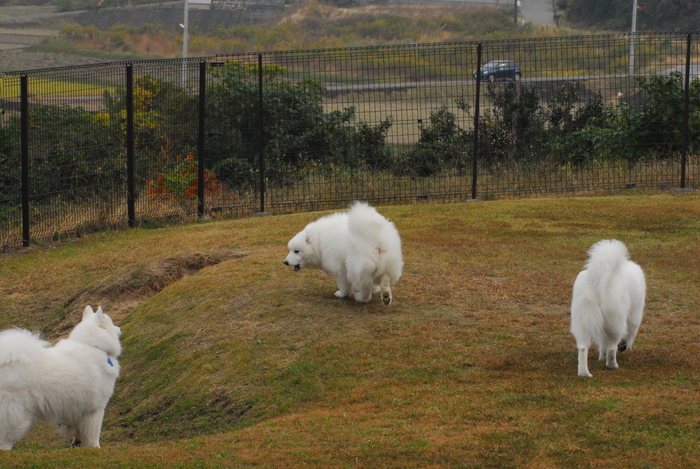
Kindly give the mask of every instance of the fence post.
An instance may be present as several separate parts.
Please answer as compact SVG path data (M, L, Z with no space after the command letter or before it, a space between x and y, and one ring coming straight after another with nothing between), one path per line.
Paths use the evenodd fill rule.
M680 189L686 188L686 171L688 147L689 106L689 92L691 51L692 33L687 33L686 55L684 89L684 102L683 115L682 138L681 171Z
M206 124L205 120L206 116L206 61L200 61L199 86L199 117L198 140L198 189L197 193L198 203L198 216L203 217L205 210L205 194L204 190L205 184L205 140Z
M264 149L264 122L263 89L263 63L262 54L258 54L258 82L259 88L258 92L259 112L259 119L258 123L259 127L259 160L260 182L260 211L261 213L265 211L265 172Z
M480 71L482 58L482 42L477 45L477 65L476 88L474 120L473 156L472 159L472 189L471 198L476 200L477 188L478 153L479 147L479 121L480 99L480 91L481 75Z
M133 65L130 63L126 65L126 145L127 167L127 195L128 223L129 227L135 227L135 185L134 152L134 112L133 75Z
M22 74L20 78L20 87L21 95L20 108L21 130L21 195L22 217L22 238L24 247L29 247L31 235L30 230L29 196L30 192L29 185L29 128L28 95L28 75Z

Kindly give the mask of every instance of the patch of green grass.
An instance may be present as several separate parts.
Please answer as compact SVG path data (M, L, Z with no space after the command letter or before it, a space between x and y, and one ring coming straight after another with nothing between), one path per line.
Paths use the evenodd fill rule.
M637 195L625 197L546 199L460 204L379 207L396 225L402 237L406 265L390 308L376 298L367 304L334 298L334 279L319 271L305 270L295 273L282 265L288 239L320 214L289 215L89 235L81 239L33 248L0 258L2 328L21 317L24 327L44 328L51 337L85 306L68 300L104 290L94 288L171 256L232 249L247 253L187 275L151 296L109 298L123 331L122 373L105 419L101 450L72 451L44 425L35 430L0 462L10 467L366 467L618 467L693 467L700 464L697 439L698 340L697 303L700 293L699 195ZM619 357L620 369L611 372L591 357L592 380L576 376L576 346L568 331L571 288L593 242L612 236L623 241L647 275L648 292L645 316L635 347ZM129 310L121 310L119 301L139 303ZM105 300L99 296L88 299L93 305Z

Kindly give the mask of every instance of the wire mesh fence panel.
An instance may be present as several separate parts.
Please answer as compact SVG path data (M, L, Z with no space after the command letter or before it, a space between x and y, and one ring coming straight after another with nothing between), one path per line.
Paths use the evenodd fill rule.
M20 98L20 74L5 76L0 75L0 100L2 104L0 134L0 249L16 245L21 241L22 225L22 180L21 147Z
M477 197L485 199L558 194L597 194L652 188L699 187L700 165L697 154L700 137L700 63L696 33L641 33L593 36L233 54L214 57L126 62L1 74L0 102L4 111L0 127L0 241L4 247L27 243L26 226L31 227L29 238L38 239L163 217L193 218L201 214L247 216L259 211L286 212L339 208L358 198L377 203L449 202ZM28 93L20 92L25 79Z
M198 134L198 85L197 76L198 66L196 61L168 60L169 61L137 62L133 63L133 126L135 213L137 219L148 219L158 217L194 217L197 213L196 193L197 189L197 161L196 157ZM121 88L119 97L114 103L121 110L126 108L127 98L127 88Z
M120 204L115 201L124 198L123 159L119 130L104 112L104 99L115 87L118 79L112 66L55 69L50 71L35 71L27 74L28 98L28 195L31 238L57 237L118 222L122 217ZM17 128L20 117L14 105L19 96L9 97L13 104L4 124L4 130ZM15 145L8 157L14 163L20 163L20 148ZM15 80L17 75L3 77L8 80ZM13 181L13 187L21 185L21 181Z
M463 149L450 148L452 171L444 171L442 180L439 175L441 155L422 156L413 150L421 139L424 125L430 125L430 115L446 106L457 109L457 99L471 71L465 65L463 49L474 49L473 45L448 45L425 47L417 45L275 53L263 54L268 73L276 73L276 85L264 87L265 127L266 131L265 154L267 181L267 205L288 210L339 207L357 198L380 202L427 200L453 200L465 197L464 177L455 168L464 166L466 155ZM283 100L279 93L294 94L298 99L283 112L291 112L296 117L291 120L276 108Z
M261 177L265 177L261 170L260 160L264 134L260 129L260 91L259 54L236 54L216 57L207 62L206 107L206 145L207 197L208 209L214 213L224 212L230 215L239 216L250 215L261 210ZM267 69L262 77L271 88L276 71Z
M486 199L502 196L561 192L574 194L593 193L645 187L661 188L679 185L683 96L682 74L677 72L687 61L687 34L657 34L640 36L617 35L511 42L484 43L481 77L485 85L482 89L483 114L479 130L479 191ZM690 142L696 142L698 135L689 135Z

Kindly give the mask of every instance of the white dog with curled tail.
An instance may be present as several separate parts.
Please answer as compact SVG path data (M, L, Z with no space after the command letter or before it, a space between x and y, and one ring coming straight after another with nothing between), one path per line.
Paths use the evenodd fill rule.
M283 263L294 268L295 272L303 268L321 269L334 277L337 284L336 297L352 297L359 302L369 302L374 294L380 292L384 305L390 305L393 299L391 287L398 281L402 273L403 262L400 237L395 225L366 203L362 202L354 202L348 212L339 212L325 216L309 224L288 242L289 253Z
M70 335L53 346L27 330L17 328L0 332L0 449L11 450L16 442L24 437L39 419L55 423L62 435L73 439L73 446L98 447L105 408L113 392L120 368L117 358L121 352L120 337L121 331L99 307L96 313L89 305L84 310L82 321L71 331Z
M589 348L594 345L599 349L599 360L606 362L607 369L617 369L616 353L631 349L641 323L645 301L646 285L642 269L629 259L627 247L621 242L613 239L600 241L591 247L586 269L579 273L574 283L571 310L571 332L576 340L578 351L578 375L584 377L592 377L587 364Z

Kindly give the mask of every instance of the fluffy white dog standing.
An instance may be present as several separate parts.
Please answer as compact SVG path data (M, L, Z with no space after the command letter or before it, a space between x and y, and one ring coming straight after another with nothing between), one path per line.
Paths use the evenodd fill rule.
M284 261L284 265L293 266L295 272L305 267L321 269L334 277L338 287L335 295L342 298L352 295L358 302L369 302L374 293L381 291L384 304L389 305L392 301L391 287L401 278L403 264L400 237L394 224L378 213L374 208L363 202L354 202L348 212L339 212L321 218L309 224L288 242L288 247L290 252Z
M589 252L589 259L584 270L579 273L574 283L571 310L571 332L576 339L578 351L578 376L591 377L587 362L589 348L594 345L599 349L599 360L605 360L608 368L613 369L618 368L616 353L632 347L642 319L646 290L645 278L642 270L638 265L630 260L628 250L622 242L615 240L602 240L592 246Z
M61 340L54 346L26 330L17 328L0 332L0 449L10 450L17 441L23 438L38 420L46 420L59 426L59 430L65 436L73 439L73 446L98 447L104 411L113 391L120 368L117 358L121 352L120 338L121 331L99 307L95 313L89 305L84 311L82 320L71 332L68 338Z

